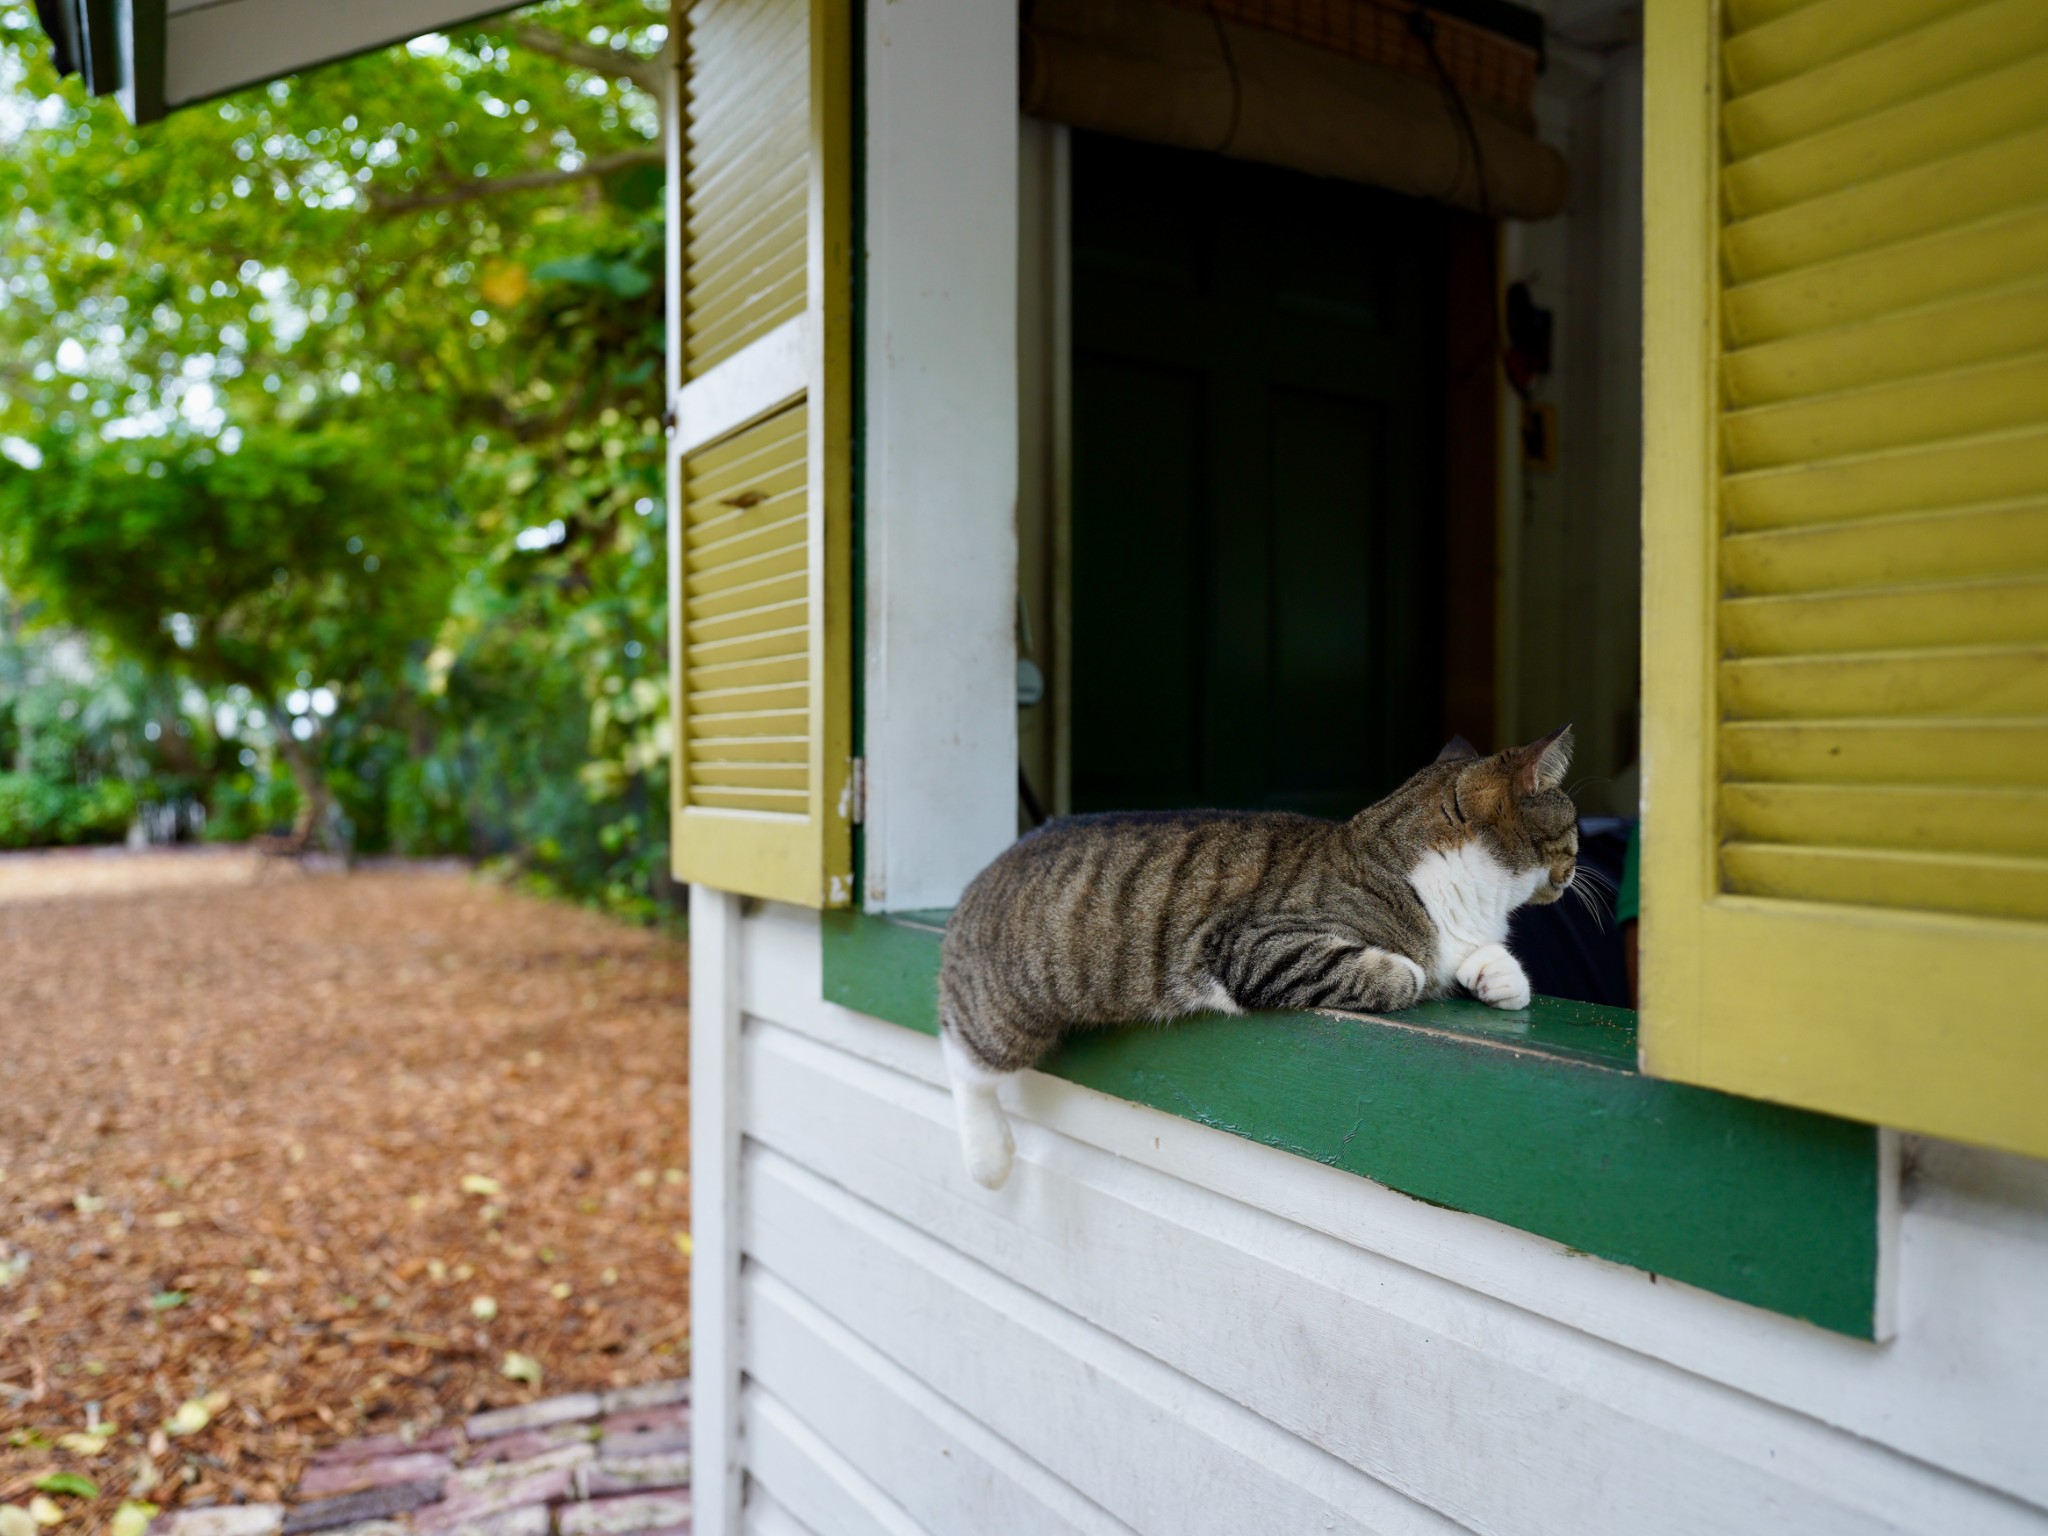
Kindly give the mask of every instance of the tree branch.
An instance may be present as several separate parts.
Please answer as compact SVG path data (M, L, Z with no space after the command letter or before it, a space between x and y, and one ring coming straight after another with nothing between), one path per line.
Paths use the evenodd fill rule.
M369 206L374 213L389 214L428 210L482 198L541 189L599 178L636 166L665 164L663 148L653 145L587 160L573 170L558 169L461 180L436 190L392 196L369 195Z
M658 99L666 98L668 73L659 61L621 50L581 43L545 28L529 25L510 27L510 35L522 47L590 72L628 81Z

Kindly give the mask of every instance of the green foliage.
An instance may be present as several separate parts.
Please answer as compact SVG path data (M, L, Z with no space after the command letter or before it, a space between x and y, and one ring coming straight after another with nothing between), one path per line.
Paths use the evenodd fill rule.
M104 779L85 785L24 774L0 772L0 848L17 849L64 845L119 842L125 837L135 812L136 797L133 787L121 779Z
M0 568L42 618L88 630L175 700L151 738L105 769L49 764L53 783L123 776L148 800L202 794L209 838L274 830L333 798L335 832L359 849L499 858L542 884L645 915L667 899L661 351L663 290L659 108L666 0L563 0L189 109L140 131L52 74L23 0L0 2ZM0 748L9 709L0 675Z
M48 433L38 445L44 463L33 472L10 465L0 476L0 555L23 588L76 625L107 637L136 660L220 686L239 683L267 702L278 700L302 672L352 683L431 628L444 607L449 583L447 523L437 466L412 449L359 426L303 425L245 436L232 453L174 438L101 445Z

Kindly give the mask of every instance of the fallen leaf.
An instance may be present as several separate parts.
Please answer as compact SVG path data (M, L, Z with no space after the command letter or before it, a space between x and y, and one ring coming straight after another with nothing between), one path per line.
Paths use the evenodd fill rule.
M163 1425L164 1432L173 1436L184 1436L197 1433L205 1428L211 1420L211 1412L201 1400L194 1399L185 1401Z
M85 1432L71 1432L60 1435L56 1442L58 1447L77 1455L89 1457L101 1454L115 1431L112 1426L97 1426Z
M66 1517L63 1510L52 1500L46 1496L39 1494L30 1500L27 1512L38 1527L51 1527L62 1523Z
M460 1181L460 1186L463 1193L488 1197L493 1197L502 1193L502 1186L498 1180L488 1176L473 1173L463 1175Z
M488 1321L494 1319L498 1312L498 1305L494 1298L488 1295L481 1295L473 1299L470 1308L472 1315L479 1320Z
M568 1282L558 1282L550 1287L550 1295L557 1300L567 1300L573 1293L573 1288Z
M150 1522L158 1512L158 1506L144 1501L125 1500L117 1511L109 1527L109 1536L144 1536Z
M693 1253L693 1239L687 1231L678 1231L674 1233L674 1245L685 1258L690 1257Z
M17 1505L0 1505L0 1536L37 1536L39 1528L29 1511Z
M513 1350L507 1353L500 1367L500 1374L507 1378L537 1386L541 1384L544 1374L540 1363L532 1357Z
M99 1487L93 1480L79 1473L59 1471L47 1474L37 1479L32 1486L41 1492L68 1495L84 1499L93 1499L99 1496Z
M183 1305L189 1298L190 1292L170 1290L153 1294L149 1303L152 1310L160 1312L171 1310Z

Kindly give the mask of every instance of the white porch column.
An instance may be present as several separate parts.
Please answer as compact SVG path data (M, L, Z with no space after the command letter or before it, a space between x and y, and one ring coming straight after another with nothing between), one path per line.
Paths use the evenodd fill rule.
M950 906L968 880L1015 835L1017 757L1015 699L1017 424L1017 16L1014 0L891 0L866 7L865 380L865 906L872 911Z

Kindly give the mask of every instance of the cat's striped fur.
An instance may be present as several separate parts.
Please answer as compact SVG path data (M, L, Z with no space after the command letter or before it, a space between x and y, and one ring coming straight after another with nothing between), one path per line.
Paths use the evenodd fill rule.
M1004 1079L1031 1066L1076 1027L1168 1020L1192 1012L1319 1008L1366 1012L1398 1009L1461 986L1499 1007L1527 1004L1527 979L1503 946L1509 913L1520 904L1558 899L1575 873L1576 815L1561 783L1572 750L1569 727L1525 747L1482 758L1461 740L1385 799L1343 823L1283 813L1211 812L1096 815L1056 821L1014 843L971 883L946 928L940 983L942 1036L970 1173L993 1188L1009 1173L1010 1137L994 1092Z

